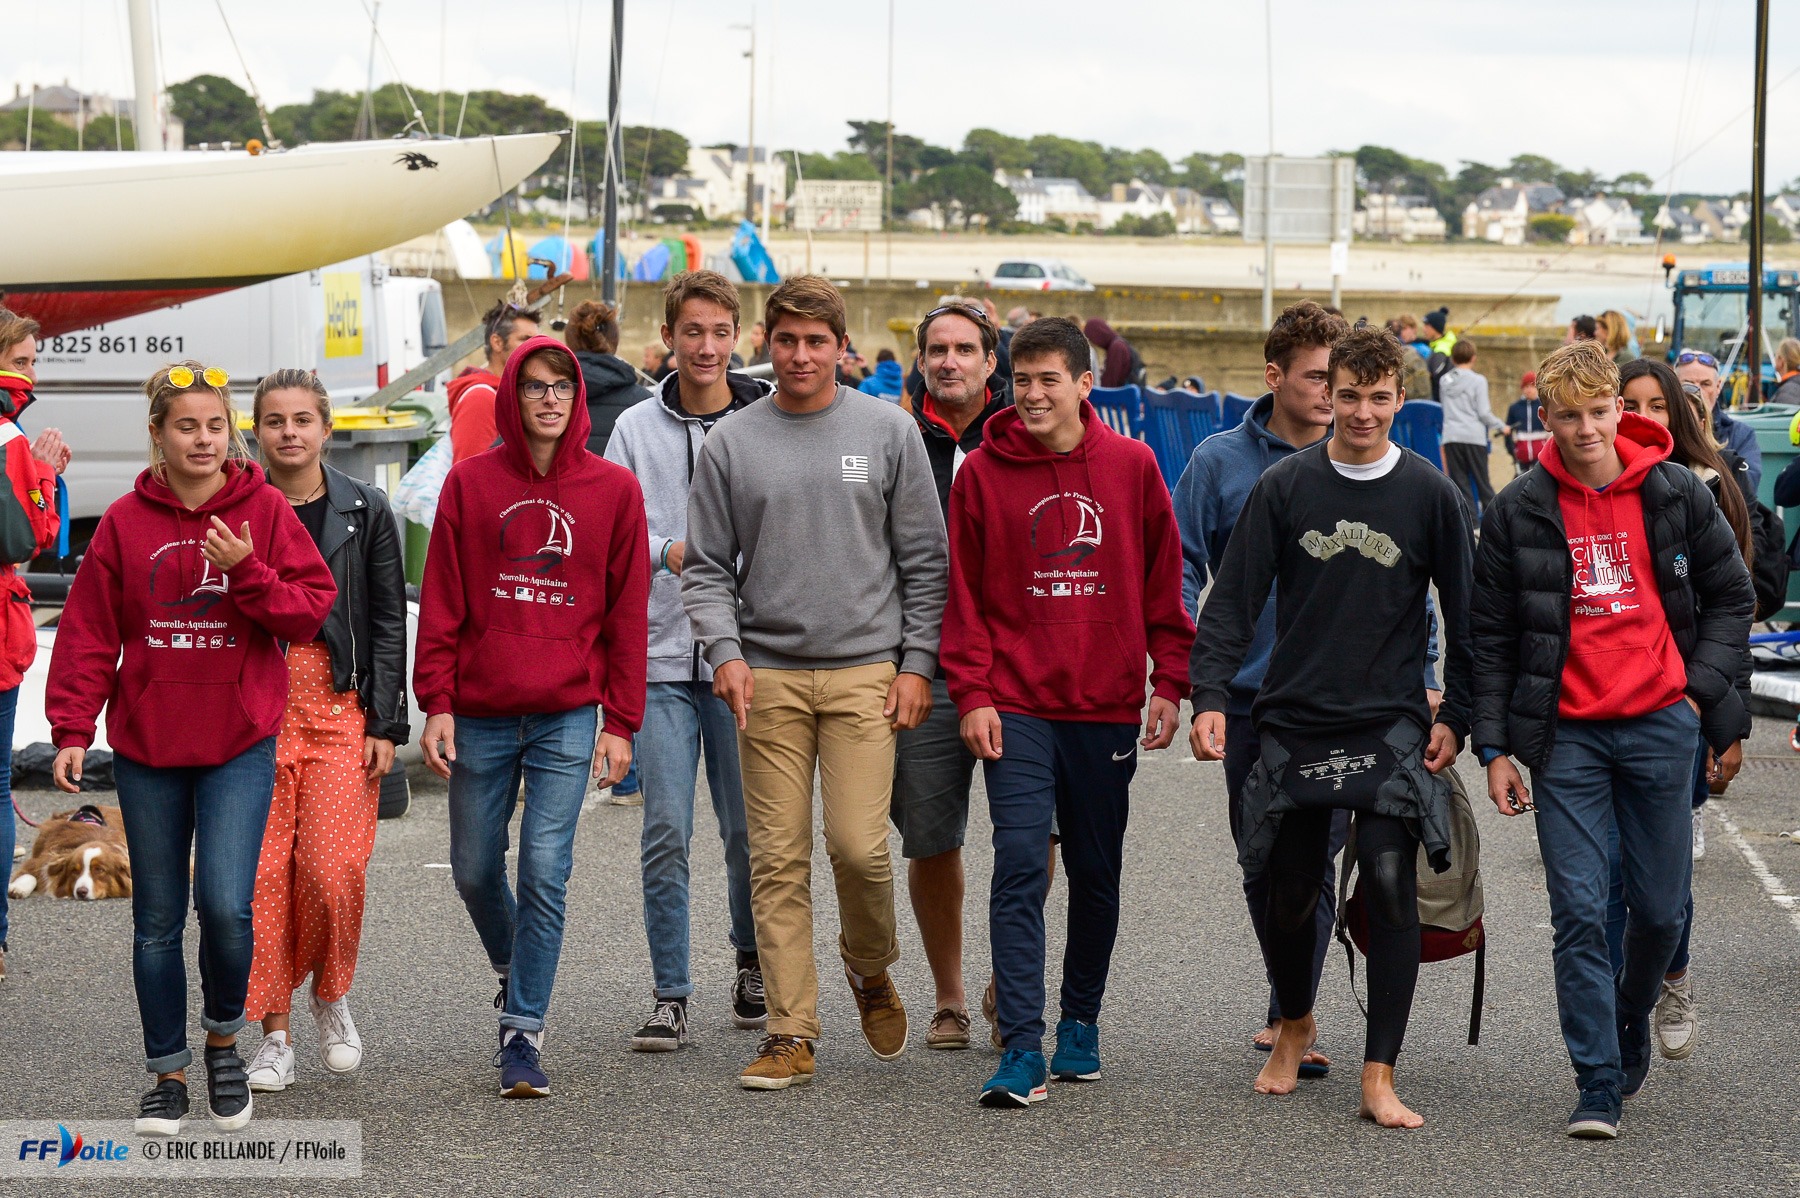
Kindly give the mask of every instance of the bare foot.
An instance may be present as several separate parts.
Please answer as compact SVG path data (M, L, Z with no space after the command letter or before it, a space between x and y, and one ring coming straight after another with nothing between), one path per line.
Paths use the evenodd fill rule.
M1275 1042L1275 1028L1271 1025L1265 1025L1253 1035L1253 1043L1265 1050L1272 1048Z
M1265 1026L1253 1035L1253 1043L1259 1046L1265 1051L1272 1049L1277 1035L1273 1026ZM1328 1069L1332 1063L1328 1056L1315 1048L1307 1052L1302 1059L1303 1064L1320 1066Z
M1416 1129L1424 1124L1423 1118L1404 1105L1398 1097L1393 1084L1393 1066L1365 1061L1361 1079L1362 1097L1358 1115L1385 1128Z
M1268 1060L1260 1071L1254 1085L1256 1092L1272 1095L1285 1095L1293 1092L1297 1088L1299 1064L1311 1048L1316 1037L1316 1022L1310 1014L1302 1018L1279 1020L1275 1028L1275 1043Z

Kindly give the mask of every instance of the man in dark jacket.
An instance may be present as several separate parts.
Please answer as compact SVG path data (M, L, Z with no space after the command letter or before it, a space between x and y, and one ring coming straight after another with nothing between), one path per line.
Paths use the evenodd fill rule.
M975 759L961 740L957 710L950 700L941 665L932 681L932 710L920 727L899 732L891 817L902 838L902 854L908 861L908 889L937 993L925 1042L930 1049L956 1049L969 1047L969 1021L962 966L964 875L962 857ZM948 519L950 486L964 458L981 445L988 418L1011 407L1011 392L993 378L998 332L981 307L970 301L950 301L926 314L916 330L923 385L911 395L910 406L926 448L942 513Z
M1733 531L1694 472L1667 462L1673 441L1663 427L1622 409L1617 368L1595 341L1577 341L1554 351L1537 371L1542 420L1554 438L1539 464L1507 487L1483 519L1471 623L1476 668L1473 739L1487 768L1489 795L1504 816L1532 809L1532 800L1509 753L1533 769L1539 839L1555 932L1554 962L1561 1026L1581 1092L1567 1132L1584 1139L1616 1137L1622 1101L1642 1088L1651 1061L1651 1015L1681 932L1691 870L1690 799L1695 740L1700 734L1720 754L1749 729L1745 703L1735 686L1755 600ZM1613 976L1605 935L1609 840L1618 837L1629 913L1623 970Z

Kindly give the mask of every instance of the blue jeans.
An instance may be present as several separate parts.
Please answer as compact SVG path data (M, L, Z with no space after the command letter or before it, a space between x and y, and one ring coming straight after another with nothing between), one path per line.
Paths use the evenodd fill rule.
M1136 724L1061 722L1001 712L1004 753L1000 760L983 762L996 851L989 916L999 1029L1005 1048L1041 1051L1045 1025L1045 901L1049 881L1046 848L1054 816L1060 824L1062 858L1069 887L1068 924L1060 1000L1061 1014L1086 1022L1095 1022L1100 1011L1118 924L1123 839L1129 812L1129 785L1137 767Z
M637 758L637 749L636 738L632 737L633 757L627 771L620 781L612 789L614 793L621 796L640 793L641 783Z
M1691 874L1691 773L1700 719L1684 700L1636 719L1595 721L1562 720L1548 762L1534 773L1540 851L1545 866L1554 934L1554 966L1561 1028L1580 1086L1623 1082L1617 1031L1619 1019L1647 1017L1660 994L1660 985L1680 939ZM1622 968L1615 974L1608 955L1606 932L1610 841L1617 836L1629 919L1624 936Z
M690 996L689 848L693 832L696 779L703 747L711 801L724 847L731 944L738 953L756 953L755 928L751 908L749 858L735 719L726 704L712 694L710 682L650 682L643 726L635 742L642 754L634 763L641 768L644 801L641 852L644 916L657 1000Z
M114 772L132 869L133 971L148 1070L159 1074L184 1069L193 1059L187 1040L187 981L183 937L188 907L191 848L194 901L200 928L198 956L203 998L201 1025L209 1033L232 1036L244 1025L244 1005L253 953L252 895L274 783L276 738L269 737L219 766L162 768L145 765L115 753Z
M572 870L574 836L594 757L598 724L596 707L585 707L557 713L495 718L457 715L455 722L456 757L448 786L452 877L495 971L509 980L501 1027L542 1032L562 946L567 882ZM521 778L526 788L525 811L521 821L516 898L505 873L509 823L517 805Z
M1610 842L1610 880L1607 933L1609 956L1615 972L1622 968L1624 936L1627 920L1620 851L1616 831ZM1690 962L1690 944L1694 906L1690 885L1689 896L1685 908L1681 936L1674 955L1668 967L1668 974L1684 973ZM1697 811L1711 797L1706 773L1707 756L1710 750L1702 737L1694 765L1692 808Z
M0 874L10 879L16 835L15 815L11 808L11 792L10 779L14 729L19 687L0 692ZM8 898L5 885L0 885L0 953L6 950L9 931Z

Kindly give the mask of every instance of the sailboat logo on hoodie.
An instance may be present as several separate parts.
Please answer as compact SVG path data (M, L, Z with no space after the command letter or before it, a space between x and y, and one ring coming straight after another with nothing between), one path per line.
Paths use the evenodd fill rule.
M1628 602L1636 592L1626 533L1617 531L1570 538L1569 546L1573 567L1573 598L1578 601L1600 600L1600 605L1579 601L1573 611L1580 615L1606 615L1637 609L1637 602Z
M506 561L517 564L536 576L548 574L573 555L573 519L565 508L547 499L531 498L520 502L502 512L500 532L502 556Z
M1100 548L1103 536L1102 507L1093 499L1079 492L1069 491L1046 497L1029 509L1032 519L1030 534L1031 545L1045 559L1068 558L1071 565L1079 565ZM1045 517L1054 508L1062 518L1060 522L1045 526Z
M205 616L228 594L228 577L200 553L197 541L189 540L166 543L152 554L150 586L153 599L164 608L180 608L184 614ZM187 584L191 574L182 549L192 545L200 566L199 579L190 588Z

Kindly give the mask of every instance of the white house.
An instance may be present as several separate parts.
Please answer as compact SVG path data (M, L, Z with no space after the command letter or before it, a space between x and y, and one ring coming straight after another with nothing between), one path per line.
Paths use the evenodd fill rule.
M1519 183L1511 178L1501 178L1494 187L1488 188L1466 206L1463 215L1463 237L1473 240L1483 240L1508 245L1524 245L1531 216L1557 211L1565 198L1559 188L1547 183Z
M1438 210L1423 196L1369 193L1364 198L1362 206L1352 216L1352 230L1356 235L1405 242L1446 240L1447 224Z
M1721 201L1702 200L1691 207L1691 214L1704 230L1707 240L1719 242L1734 242L1742 239L1744 227L1748 222L1748 206L1743 200L1732 201L1728 204Z
M652 177L648 179L642 194L637 198L637 217L644 220L654 219L659 208L687 208L703 214L705 210L706 181L690 176L667 177Z
M1099 218L1098 228L1111 229L1125 216L1146 219L1165 212L1172 220L1178 217L1174 189L1144 182L1134 177L1129 183L1112 183L1108 198L1098 201Z
M1666 203L1660 206L1653 222L1655 227L1673 235L1681 244L1698 244L1707 240L1707 233L1704 227L1687 208L1676 208L1673 212Z
M1642 218L1627 200L1598 195L1569 201L1564 207L1564 212L1576 221L1569 235L1569 243L1580 245L1610 245L1640 244L1650 240L1644 235Z
M1011 190L1018 201L1017 220L1032 224L1044 224L1056 218L1071 227L1085 222L1098 227L1101 219L1099 201L1076 179L1063 177L1035 176L1029 168L1018 174L1011 174L1003 170L995 170L995 181Z
M1793 233L1800 234L1800 194L1779 194L1768 202L1767 211L1774 216Z
M758 147L754 167L755 213L745 213L746 187L751 175L748 152L741 147L732 150L695 148L689 151L687 176L699 181L699 186L687 188L687 194L697 199L704 215L709 219L720 219L734 215L759 216L765 203L772 203L771 216L777 224L785 218L787 186L787 161L777 156L771 163L767 150Z
M1185 233L1202 233L1233 237L1241 233L1242 225L1241 216L1229 200L1222 197L1207 196L1186 188L1178 188L1178 231Z

